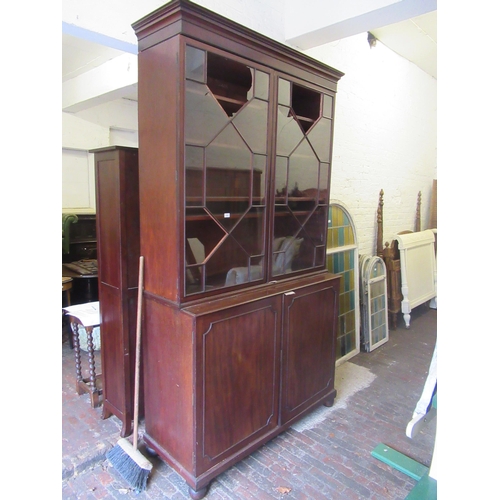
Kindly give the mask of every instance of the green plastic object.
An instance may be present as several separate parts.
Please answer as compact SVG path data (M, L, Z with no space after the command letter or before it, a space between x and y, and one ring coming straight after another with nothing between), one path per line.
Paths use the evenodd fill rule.
M414 479L420 481L427 473L428 475L429 468L414 460L382 443L379 443L371 453L372 456L387 464Z
M437 500L437 482L435 479L430 477L428 473L426 473L407 496L405 500Z

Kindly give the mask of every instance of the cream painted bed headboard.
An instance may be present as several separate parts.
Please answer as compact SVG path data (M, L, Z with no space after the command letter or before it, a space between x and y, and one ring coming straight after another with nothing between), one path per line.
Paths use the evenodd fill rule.
M398 242L401 265L401 290L403 297L401 304L401 308L407 328L409 328L410 322L410 315L412 308L422 304L427 301L432 299L431 307L437 307L437 275L435 245L434 247L435 238L433 229L418 232L396 235L395 238Z

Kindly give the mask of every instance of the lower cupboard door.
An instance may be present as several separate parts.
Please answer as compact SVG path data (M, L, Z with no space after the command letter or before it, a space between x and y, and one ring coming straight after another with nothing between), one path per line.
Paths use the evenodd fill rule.
M338 279L327 285L317 285L289 293L284 295L283 328L283 371L282 420L283 424L305 411L320 400L334 391L335 353L335 335L337 322L338 294Z
M280 297L271 297L253 303L238 306L197 318L196 359L196 398L197 474L204 472L221 461L232 457L253 443L264 437L277 427L278 423L281 310Z

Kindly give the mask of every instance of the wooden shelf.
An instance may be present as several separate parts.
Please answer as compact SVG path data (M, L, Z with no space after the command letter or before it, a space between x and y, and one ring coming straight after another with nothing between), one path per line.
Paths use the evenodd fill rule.
M232 98L225 96L214 94L213 94L215 98L219 101L228 102L226 103L236 104L240 106L243 106L247 101Z
M296 115L297 119L300 121L302 121L310 123L314 123L316 120L317 119L312 119L307 117Z
M251 199L249 197L239 196L217 196L213 197L207 197L206 202L210 203L214 203L218 202L223 203L238 202L242 203L244 202L248 203ZM202 202L202 198L193 196L186 197L186 202ZM266 205L262 201L260 197L256 198L254 197L252 201L252 205L256 207L256 202L260 202L258 206L264 207ZM203 204L200 204L199 207L203 207Z

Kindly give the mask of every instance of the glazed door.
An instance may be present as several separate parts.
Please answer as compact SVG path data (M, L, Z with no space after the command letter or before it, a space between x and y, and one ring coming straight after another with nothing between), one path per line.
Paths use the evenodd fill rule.
M270 74L240 59L193 45L185 45L185 103L184 150L185 252L185 296L199 294L243 283L261 281L265 278L264 259L265 250L266 188L268 173L268 132L270 87Z
M334 388L335 353L338 293L339 279L326 282L283 294L283 357L282 382L281 424L285 423L310 407L326 396L332 394L331 404L335 395Z
M278 425L280 344L281 332L281 310L280 295L209 314L197 319L196 336L196 435L198 460L196 466L198 475L223 460L228 459L253 442L273 431Z
M278 87L274 213L272 272L272 277L278 277L292 272L325 267L327 218L328 211L333 129L334 96L326 94L315 88L279 77Z

